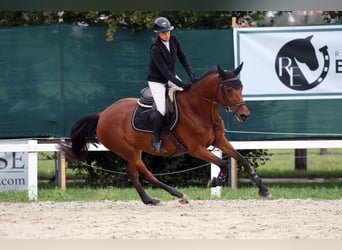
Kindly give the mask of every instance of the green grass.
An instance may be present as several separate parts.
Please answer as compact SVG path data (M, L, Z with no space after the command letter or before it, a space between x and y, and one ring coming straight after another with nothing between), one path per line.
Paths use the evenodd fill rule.
M78 183L68 184L67 189L62 191L53 184L40 183L38 193L39 201L53 201L57 202L72 201L102 201L106 200L117 201L128 201L133 200L140 201L138 194L134 188L115 188L111 187L101 188L96 188L90 187L82 183ZM342 182L334 181L329 181L321 183L306 183L266 184L272 194L273 199L316 199L323 200L342 199ZM259 199L257 192L258 190L250 184L240 183L238 189L234 190L227 187L223 187L221 197L221 199L235 200L246 199ZM179 190L188 196L190 200L208 200L212 199L210 189L202 187L190 187L188 188L180 188ZM27 192L11 191L1 193L0 202L28 202ZM149 195L163 201L167 201L175 199L175 198L162 189L147 187L146 190Z
M52 152L41 152L39 153L38 154L38 179L41 180L48 180L54 177L55 175L56 162L54 158L54 153ZM71 169L66 168L66 171L67 179L76 179L81 178Z
M308 167L307 171L294 171L295 162L294 149L283 149L281 150L268 150L272 154L270 161L267 161L265 165L259 167L257 171L259 175L265 178L303 178L301 177L310 178L342 178L342 149L328 149L326 154L320 154L320 149L308 149L308 158L307 163ZM49 152L44 152L39 154L38 167L38 178L46 180L52 178L55 174L55 160L51 159L53 157L53 153ZM76 179L81 177L77 176L73 170L67 168L67 179Z
M287 149L285 150L268 150L272 154L270 161L267 161L265 165L261 166L257 169L258 174L263 177L290 178L342 178L342 149L328 149L326 154L320 154L320 149L308 149L307 154L307 171L295 171L295 158L294 149Z
M328 153L323 155L319 155L319 149L310 149L308 152L308 171L294 171L294 150L268 150L272 155L270 161L257 169L258 175L264 178L268 177L287 178L309 177L342 178L342 149L328 149ZM56 187L55 183L39 183L38 193L39 201L54 201L58 202L67 201L101 201L105 200L118 201L140 200L139 196L134 188L115 188L111 187L103 188L95 188L87 186L85 183L67 183L67 190L61 190ZM342 199L342 182L332 179L321 183L285 183L265 184L269 189L274 199ZM239 182L237 190L233 190L227 187L223 187L221 199L258 199L257 189L249 183L243 183ZM38 179L49 179L55 175L55 162L52 158L53 155L39 154L38 169ZM210 189L203 187L179 188L179 190L187 195L190 200L205 200L212 199ZM28 202L27 191L7 191L0 194L0 202ZM160 188L151 188L149 187L145 189L149 195L164 201L176 199ZM78 178L72 170L67 169L67 179Z

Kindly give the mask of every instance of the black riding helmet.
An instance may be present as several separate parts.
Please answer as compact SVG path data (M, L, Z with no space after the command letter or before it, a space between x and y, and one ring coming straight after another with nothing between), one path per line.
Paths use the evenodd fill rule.
M155 32L165 32L170 31L174 29L174 26L171 26L170 22L167 18L163 17L158 17L154 22L154 23L153 27Z

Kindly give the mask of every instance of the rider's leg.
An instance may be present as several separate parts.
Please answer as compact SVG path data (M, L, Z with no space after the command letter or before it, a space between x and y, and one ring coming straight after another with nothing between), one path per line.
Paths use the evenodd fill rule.
M164 124L164 119L165 117L161 115L159 111L155 111L151 114L151 118L153 123L153 133L152 148L157 152L158 152L164 153L168 151L164 148L162 141L162 136L161 138L162 131Z
M157 111L156 111L152 113L151 118L153 125L153 134L152 147L155 151L163 153L167 152L162 143L162 136L161 136L165 118L165 98L166 88L165 84L160 83L156 82L151 82L149 81L148 83L157 108Z

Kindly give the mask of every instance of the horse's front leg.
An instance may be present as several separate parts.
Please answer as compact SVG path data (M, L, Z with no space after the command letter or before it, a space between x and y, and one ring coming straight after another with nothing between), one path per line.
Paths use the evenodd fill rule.
M227 163L208 150L208 149L204 147L200 147L189 151L189 154L197 158L214 164L218 166L220 169L218 176L211 179L208 184L208 188L209 187L223 186L223 182L225 182L227 178L227 171L228 173Z
M224 153L233 158L243 166L245 171L254 185L259 188L259 195L262 197L266 198L270 198L272 196L271 195L268 190L263 184L261 179L250 165L246 158L242 156L239 152L236 151L228 140L223 136L218 142L216 146L217 147L221 149Z

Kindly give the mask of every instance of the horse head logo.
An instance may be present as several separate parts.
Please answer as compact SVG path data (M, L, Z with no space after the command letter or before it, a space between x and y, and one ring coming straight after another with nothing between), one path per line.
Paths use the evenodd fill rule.
M308 81L300 67L299 63L306 65L310 71L316 71L319 67L319 63L316 55L316 51L311 41L313 37L313 35L303 38L295 39L286 43L279 51L276 57L275 64L275 69L278 77L284 85L292 89L297 90L307 90L311 89L315 87L323 81L327 74L329 69L329 62L328 47L324 46L318 50L323 54L324 63L323 68L321 73L315 81L311 82Z

